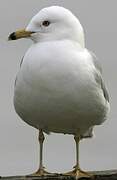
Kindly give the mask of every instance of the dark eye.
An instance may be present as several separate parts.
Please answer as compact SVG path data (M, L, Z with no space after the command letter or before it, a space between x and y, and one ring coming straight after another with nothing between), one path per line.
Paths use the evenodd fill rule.
M50 25L50 22L48 21L43 21L42 25L47 27L48 26Z

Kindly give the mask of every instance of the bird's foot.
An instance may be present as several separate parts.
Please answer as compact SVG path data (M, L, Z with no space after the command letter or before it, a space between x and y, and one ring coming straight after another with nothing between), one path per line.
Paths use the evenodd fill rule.
M32 177L31 176L35 177L40 176L46 176L53 175L53 173L48 172L44 170L46 168L42 167L44 168L40 168L34 173L27 176L30 177L28 176Z
M75 165L74 170L64 173L63 175L69 176L73 176L77 178L75 179L77 180L81 178L89 179L93 179L94 175L93 177L93 174L83 171L78 167L76 166Z

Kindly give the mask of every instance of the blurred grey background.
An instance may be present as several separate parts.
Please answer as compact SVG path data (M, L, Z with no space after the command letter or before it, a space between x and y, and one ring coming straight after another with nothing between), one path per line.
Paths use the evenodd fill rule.
M39 150L37 137L39 132L25 123L18 117L14 110L12 99L13 99L14 82L17 71L18 72L21 59L25 52L32 43L30 40L21 40L13 42L8 42L7 40L8 34L16 30L25 27L33 16L43 7L54 5L59 5L69 9L79 18L85 30L86 40L86 47L94 52L97 56L102 65L104 77L110 94L111 106L110 118L101 126L95 127L95 137L92 139L82 141L80 148L80 155L81 167L87 170L92 170L117 169L117 130L116 132L117 124L117 113L116 109L117 91L117 59L116 57L117 47L116 43L117 39L117 0L97 0L55 0L25 0L21 1L17 0L1 0L0 3L0 175L19 175L32 173L34 171L38 168L38 152ZM75 163L75 144L72 136L53 134L46 137L44 148L44 164L49 171L55 171L62 172L71 169Z

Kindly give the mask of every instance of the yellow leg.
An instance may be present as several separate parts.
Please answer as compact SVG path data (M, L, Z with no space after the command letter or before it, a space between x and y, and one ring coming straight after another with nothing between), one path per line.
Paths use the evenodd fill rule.
M40 160L39 168L36 172L30 175L31 176L45 176L53 174L51 173L50 173L44 170L45 168L43 166L43 146L44 138L45 140L44 134L42 130L40 130L39 133L39 137L38 137L40 148L40 158L39 162Z
M93 179L93 175L87 172L83 171L80 169L79 160L79 148L80 136L75 135L74 138L76 145L76 167L75 165L73 170L63 174L65 175L69 175L77 177L75 178L77 179L84 178L82 177L87 178L88 178L92 177Z

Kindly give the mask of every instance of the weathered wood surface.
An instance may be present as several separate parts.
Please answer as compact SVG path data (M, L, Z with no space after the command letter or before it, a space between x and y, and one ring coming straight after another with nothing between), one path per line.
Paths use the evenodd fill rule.
M0 180L76 180L76 178L71 176L65 176L61 174L56 174L53 176L49 176L37 177L33 176L35 177L27 176L20 176L4 177L0 177ZM111 170L107 171L104 171L90 172L94 174L94 177L92 178L81 178L81 180L93 180L91 179L96 180L117 180L117 170Z

